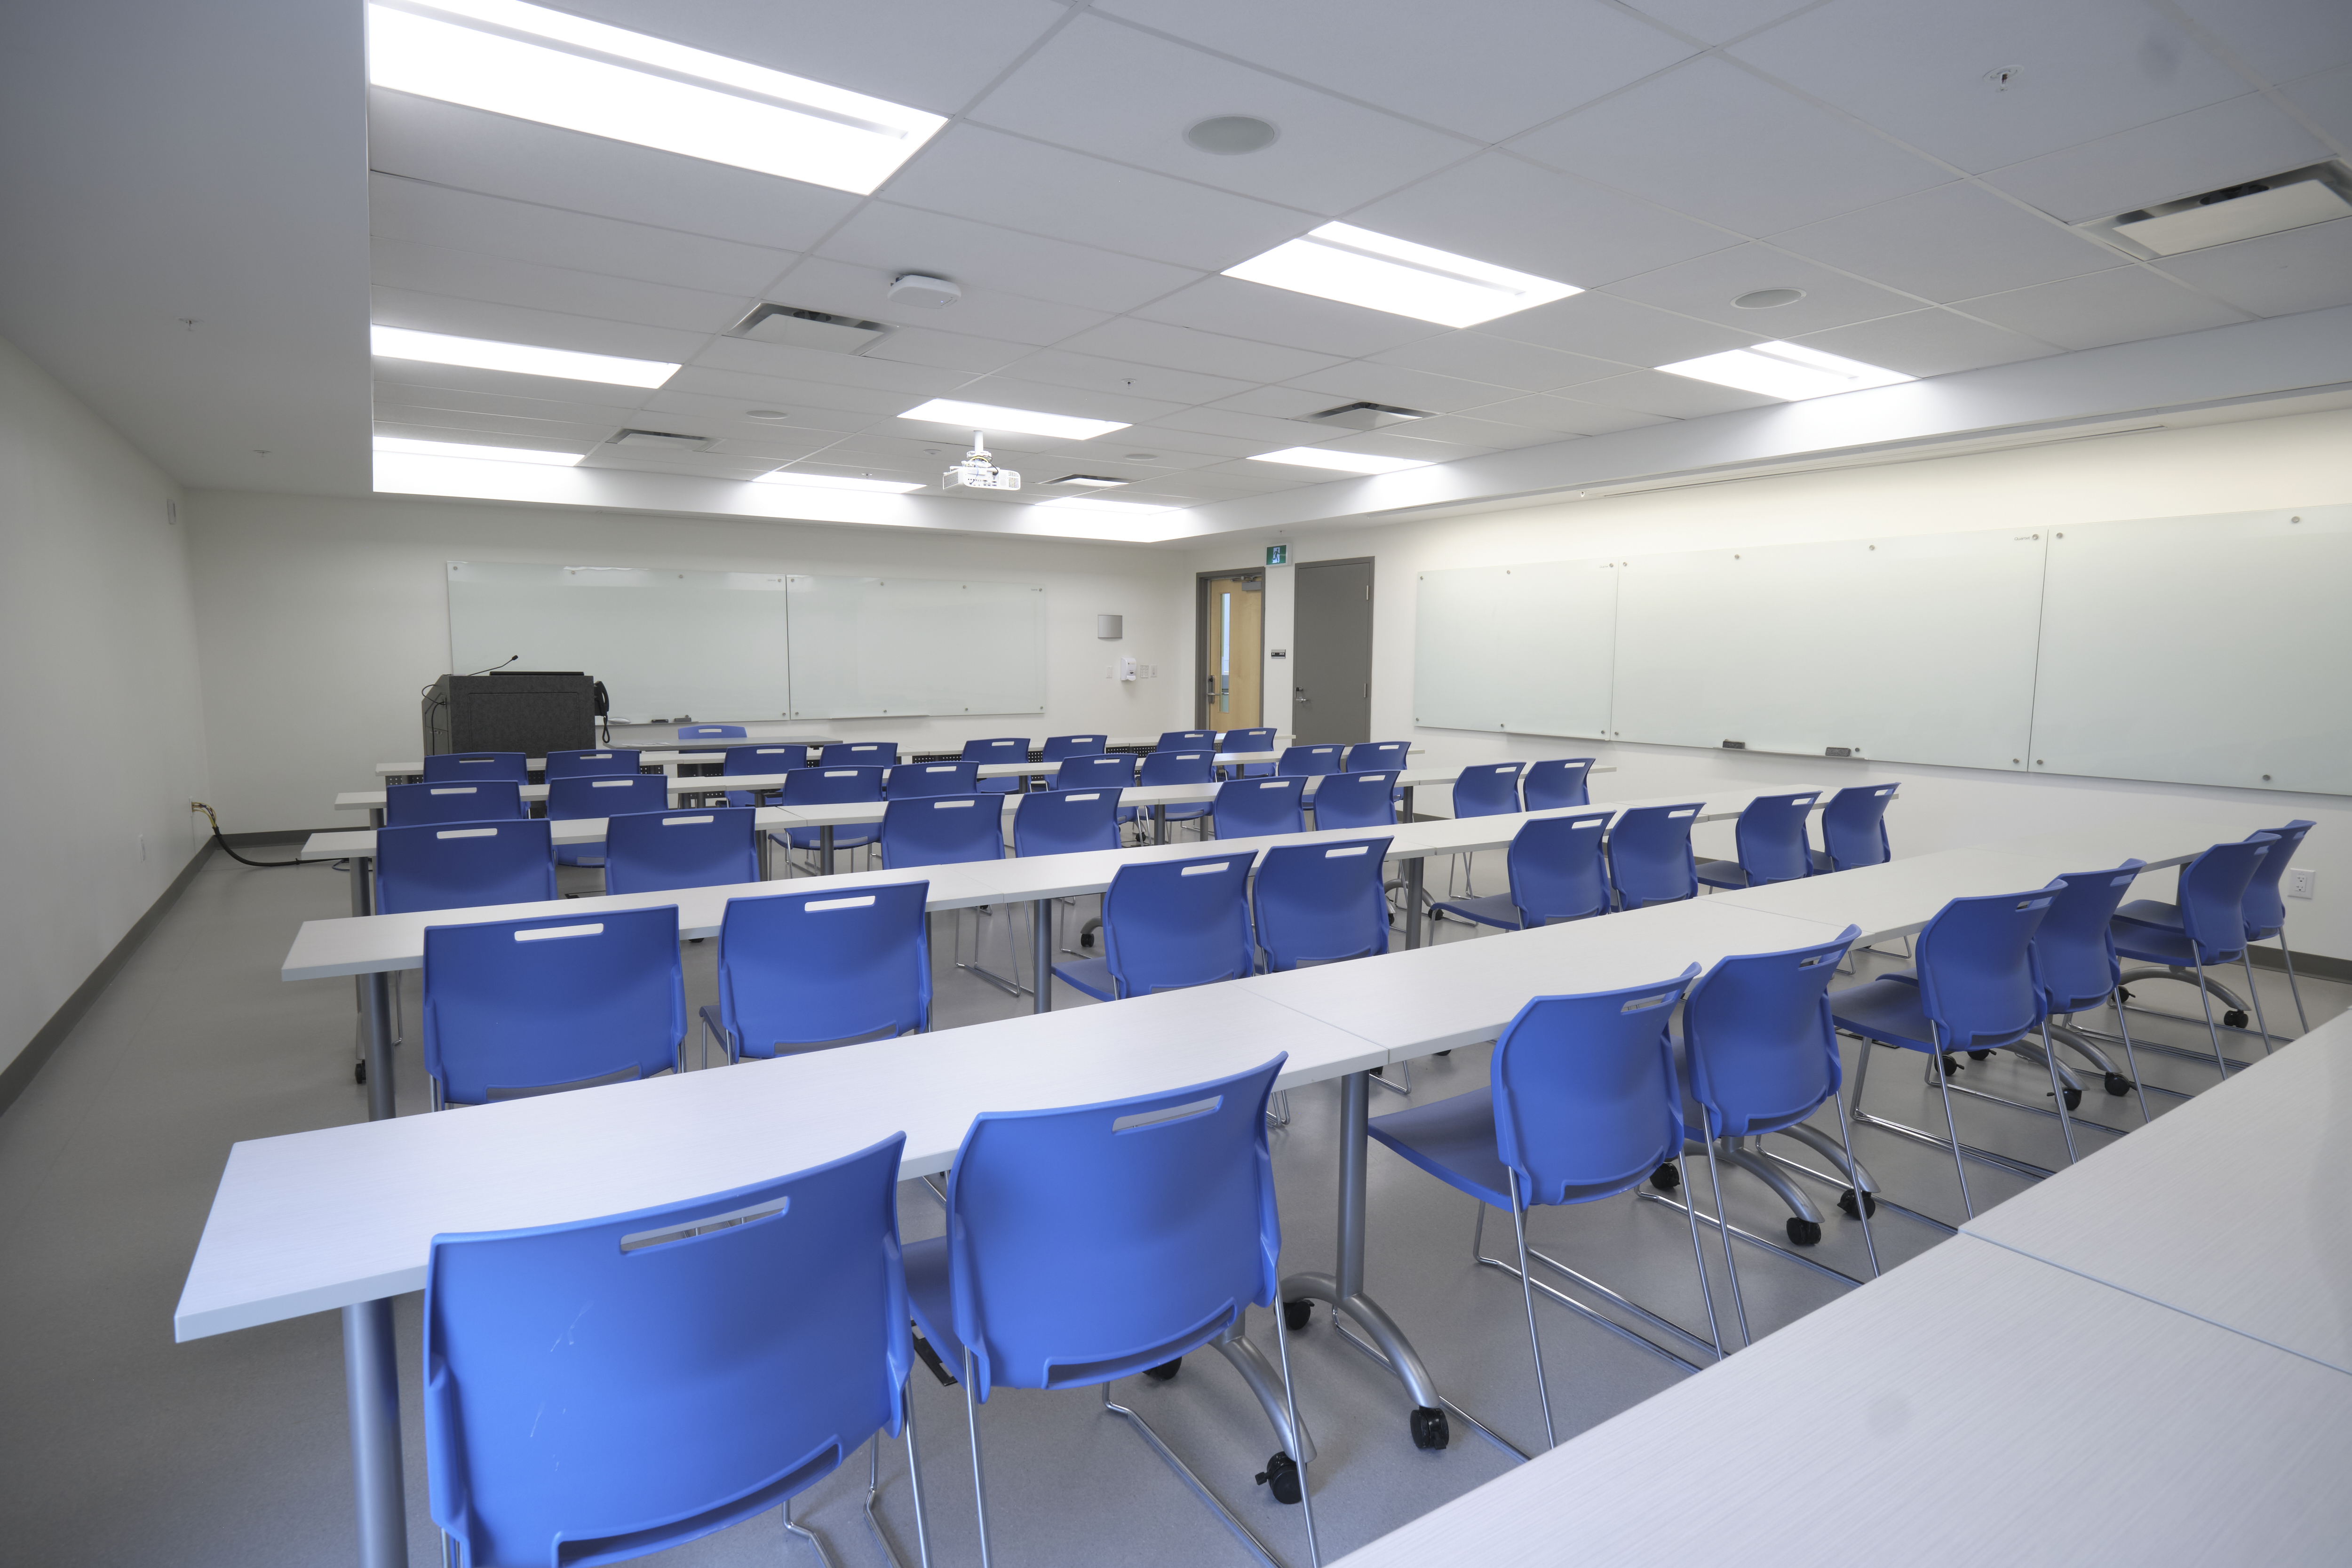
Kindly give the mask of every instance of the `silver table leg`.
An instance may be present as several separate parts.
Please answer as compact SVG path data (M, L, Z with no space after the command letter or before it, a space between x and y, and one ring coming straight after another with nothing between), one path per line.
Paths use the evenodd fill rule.
M831 876L835 871L834 826L828 823L820 828L819 875Z
M1033 1012L1041 1014L1052 1010L1051 993L1053 980L1052 952L1052 900L1046 897L1033 900Z
M1421 908L1423 894L1424 863L1422 858L1416 857L1405 861L1406 879L1405 921L1405 945L1408 950L1418 949L1423 940Z
M391 1299L383 1298L352 1304L341 1309L351 1445L355 1485L361 1568L408 1568L397 1367Z
M370 1121L389 1120L396 1115L396 1105L391 1018L391 976L383 971L360 976L363 985L362 1019L365 1033Z

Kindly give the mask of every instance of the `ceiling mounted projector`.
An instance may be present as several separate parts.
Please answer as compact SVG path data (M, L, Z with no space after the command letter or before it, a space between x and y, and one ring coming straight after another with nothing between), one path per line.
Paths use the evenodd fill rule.
M943 473L941 488L950 490L960 488L1002 491L1018 491L1022 486L1019 472L996 468L985 447L984 433L975 431L972 448L960 463Z
M896 277L888 291L888 298L893 303L940 310L956 302L961 299L961 286L950 280L927 275L909 273Z

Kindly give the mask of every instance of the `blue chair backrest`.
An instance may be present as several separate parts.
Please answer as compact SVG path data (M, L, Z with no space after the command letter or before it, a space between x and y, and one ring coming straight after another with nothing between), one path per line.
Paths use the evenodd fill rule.
M1583 806L1589 804L1589 775L1596 758L1544 759L1528 763L1521 779L1525 808L1530 811Z
M659 811L667 808L669 781L662 775L633 773L624 775L572 774L550 779L545 816L552 821L607 816L622 813Z
M1206 750L1156 751L1142 757L1136 782L1147 785L1201 784L1214 782L1214 753Z
M2134 858L2108 869L2065 874L2047 886L2054 897L2032 939L2032 952L2049 1013L2063 1014L2104 1004L2120 980L2120 965L2111 929L2112 919L2146 862Z
M383 828L376 834L376 913L407 913L556 900L558 893L550 825L544 818L520 821Z
M1304 777L1236 778L1219 785L1212 807L1212 828L1218 837L1237 837L1304 832Z
M1283 749L1277 763L1276 773L1286 776L1310 776L1343 771L1345 747L1335 745L1295 745Z
M426 927L424 948L424 1061L450 1101L480 1105L511 1091L646 1076L672 1067L686 1025L676 906Z
M701 724L677 727L676 733L678 740L736 738L747 738L748 731L745 726L723 724Z
M725 907L719 940L717 985L721 1023L743 1056L767 1058L927 1029L933 991L925 912L929 882L904 882L825 891L730 899Z
M1230 730L1217 738L1215 751L1225 752L1273 752L1276 730L1270 727Z
M982 1113L972 1121L950 1171L946 1208L954 1331L974 1355L975 1394L983 1400L993 1387L1053 1388L1093 1385L1167 1363L1218 1336L1251 1305L1269 1305L1277 1288L1280 1225L1266 1134L1265 1103L1285 1056L1240 1073L1163 1092L1066 1110Z
M1610 892L1602 846L1610 815L1604 811L1588 816L1532 818L1516 832L1506 855L1511 900L1528 928L1539 927L1556 920L1576 920L1608 911Z
M882 800L884 770L881 766L831 766L820 765L793 772L788 777L779 800L783 806L875 803Z
M1607 843L1612 882L1624 909L1692 898L1696 895L1696 862L1690 846L1690 831L1702 803L1633 808L1619 814Z
M1030 742L1026 737L1003 737L969 741L964 744L961 756L961 761L989 764L1023 763L1026 762Z
M967 795L978 792L977 763L959 761L898 763L885 773L885 798L900 798L950 795Z
M2043 1017L2042 989L2033 963L2032 940L2056 897L2056 889L1950 900L1918 935L1915 948L1922 1005L1943 1052L1997 1047L2018 1040Z
M551 752L544 758L543 779L551 784L561 776L605 776L637 773L640 752L633 749L604 748Z
M1111 788L1037 790L1022 795L1014 810L1013 842L1015 855L1024 857L1114 849L1120 847L1118 830L1118 793Z
M1000 859L1003 854L1002 816L1004 798L998 794L983 793L893 799L886 805L879 839L883 867L894 869L932 865Z
M1887 805L1897 787L1893 783L1844 788L1836 792L1823 808L1822 821L1823 845L1834 871L1885 863L1892 856L1883 819Z
M1163 731L1158 739L1154 749L1213 750L1215 737L1213 731L1205 730Z
M456 783L426 783L391 785L386 788L385 824L399 826L455 822L522 819L528 815L520 795L520 785L511 781L488 779Z
M1042 761L1051 763L1073 756L1097 754L1106 752L1108 738L1107 734L1074 734L1045 738L1042 749Z
M2281 880L2315 822L2308 819L2295 819L2268 833L2275 840L2252 877L2241 900L2247 939L2263 941L2280 933L2286 914L2280 889Z
M1409 764L1410 742L1362 742L1349 747L1347 752L1345 771L1353 773L1378 770L1401 770Z
M1738 859L1752 887L1810 876L1813 870L1807 826L1811 808L1820 797L1817 790L1796 794L1758 796L1743 808L1734 830Z
M1489 1067L1497 1152L1503 1163L1517 1172L1520 1199L1530 1204L1560 1204L1622 1192L1680 1153L1685 1128L1666 1026L1675 1006L1699 969L1695 963L1674 979L1598 993L1536 997L1523 1006L1497 1040Z
M604 854L606 892L623 894L759 881L760 878L753 810L749 805L619 814L609 818Z
M2247 923L2244 917L2244 894L2276 840L2269 833L2259 833L2242 842L2212 846L2179 872L2177 898L2184 932L2198 947L2200 963L2210 963L2236 959L2246 944Z
M904 1133L824 1165L673 1205L532 1229L434 1237L425 1291L424 1409L431 1514L467 1563L612 1563L707 1534L773 1508L830 1472L877 1428L898 1429L912 1350L895 1209Z
M839 742L825 745L820 749L819 760L822 766L893 766L898 763L898 745L894 742Z
M1521 808L1518 792L1518 778L1524 764L1517 763L1498 764L1478 764L1462 769L1453 787L1454 814L1457 817L1517 813Z
M1258 859L1252 897L1257 942L1265 953L1268 972L1287 971L1306 963L1323 963L1389 952L1389 915L1381 873L1391 839L1384 837L1339 845L1309 844L1273 847Z
M1129 753L1093 753L1068 758L1063 761L1055 774L1056 788L1087 787L1123 788L1135 782L1137 759Z
M807 766L807 747L797 744L763 745L728 748L723 755L722 771L723 775L775 774Z
M443 754L424 758L424 783L469 782L476 780L504 780L519 784L528 783L527 754L520 752L483 752Z
M1839 1091L1843 1069L1827 994L1838 965L1861 931L1850 924L1833 941L1801 948L1723 958L1690 988L1682 1022L1691 1096L1707 1110L1712 1137L1736 1137L1791 1125Z
M1118 994L1123 997L1247 976L1255 971L1255 953L1245 893L1253 856L1244 853L1121 866L1105 894L1102 912L1105 956Z
M1317 829L1395 826L1396 820L1393 789L1397 773L1385 771L1350 772L1322 776L1312 800Z

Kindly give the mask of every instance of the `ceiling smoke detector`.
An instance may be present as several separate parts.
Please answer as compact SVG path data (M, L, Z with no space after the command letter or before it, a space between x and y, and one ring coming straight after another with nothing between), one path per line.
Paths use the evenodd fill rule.
M851 354L862 354L880 341L890 331L887 324L763 300L725 334L754 341Z
M1188 143L1199 150L1219 155L1239 155L1254 153L1272 144L1280 136L1277 128L1262 119L1242 115L1223 115L1204 119L1192 125L1183 135Z
M959 284L944 279L916 273L908 273L894 278L887 298L894 303L929 309L940 309L952 305L961 299L961 291Z
M1363 401L1358 401L1298 417L1297 422L1361 430L1372 430L1404 422L1432 417L1427 412Z
M2352 174L2333 161L2149 206L2080 226L2145 258L2158 258L2282 232L2352 216Z
M1745 310L1761 310L1773 309L1797 302L1805 297L1805 290L1794 288L1769 288L1748 292L1738 297L1731 301L1735 308Z

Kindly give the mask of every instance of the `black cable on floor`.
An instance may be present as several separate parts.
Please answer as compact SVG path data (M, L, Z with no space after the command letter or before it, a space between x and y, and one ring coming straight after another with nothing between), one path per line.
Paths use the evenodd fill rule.
M273 862L254 860L242 856L230 845L222 832L213 809L204 803L190 802L191 810L203 812L211 823L213 837L222 851L242 865L257 868L278 868L291 866L341 864L340 862L292 860Z

